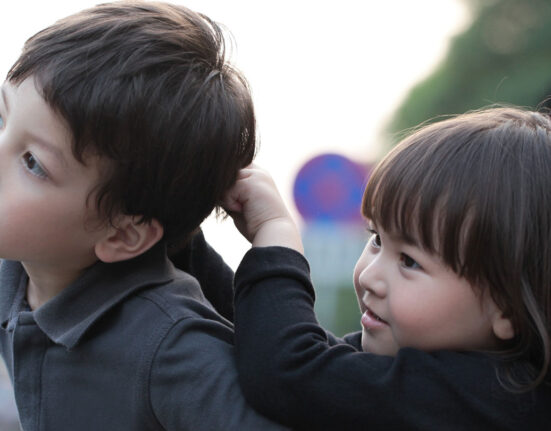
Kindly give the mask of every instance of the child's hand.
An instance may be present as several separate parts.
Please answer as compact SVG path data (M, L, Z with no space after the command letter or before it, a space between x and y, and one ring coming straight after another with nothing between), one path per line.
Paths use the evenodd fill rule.
M255 246L259 247L266 246L282 246L292 248L302 253L303 249L301 238L294 220L288 211L270 175L265 171L254 165L250 165L239 172L236 184L226 193L223 204L224 208L233 219L236 226L243 236Z

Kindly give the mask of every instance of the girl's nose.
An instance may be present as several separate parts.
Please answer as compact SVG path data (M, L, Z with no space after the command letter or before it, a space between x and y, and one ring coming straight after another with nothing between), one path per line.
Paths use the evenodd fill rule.
M358 281L359 281L361 287L370 293L383 298L386 295L388 279L387 281L386 267L384 257L380 254L372 257L366 265L360 272Z

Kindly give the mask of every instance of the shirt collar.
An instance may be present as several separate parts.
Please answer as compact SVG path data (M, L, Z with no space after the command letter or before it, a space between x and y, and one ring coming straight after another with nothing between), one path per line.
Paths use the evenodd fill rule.
M33 313L36 323L51 340L70 349L76 346L89 327L108 311L133 293L147 286L166 284L175 278L174 267L166 256L166 245L158 244L147 252L131 260L114 263L98 262L88 269L73 283ZM20 263L4 261L0 270L0 284L6 295L1 302L0 319L3 324L20 310L21 288L20 277L26 275Z

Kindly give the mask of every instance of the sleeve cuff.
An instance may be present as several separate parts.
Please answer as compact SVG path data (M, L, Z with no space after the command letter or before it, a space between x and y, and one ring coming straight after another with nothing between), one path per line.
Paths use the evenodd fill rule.
M311 284L310 277L310 268L307 260L301 253L289 248L277 246L270 247L253 247L246 253L236 271L234 281L236 290L257 283L262 280L269 278L290 278L298 281L306 287L313 296L314 291Z

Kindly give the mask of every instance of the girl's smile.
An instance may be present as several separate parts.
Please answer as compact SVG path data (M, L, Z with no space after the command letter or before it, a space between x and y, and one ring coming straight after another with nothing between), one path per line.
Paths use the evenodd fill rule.
M374 330L389 324L382 319L375 313L370 309L366 306L366 310L363 314L361 318L361 323L363 327L367 330Z

